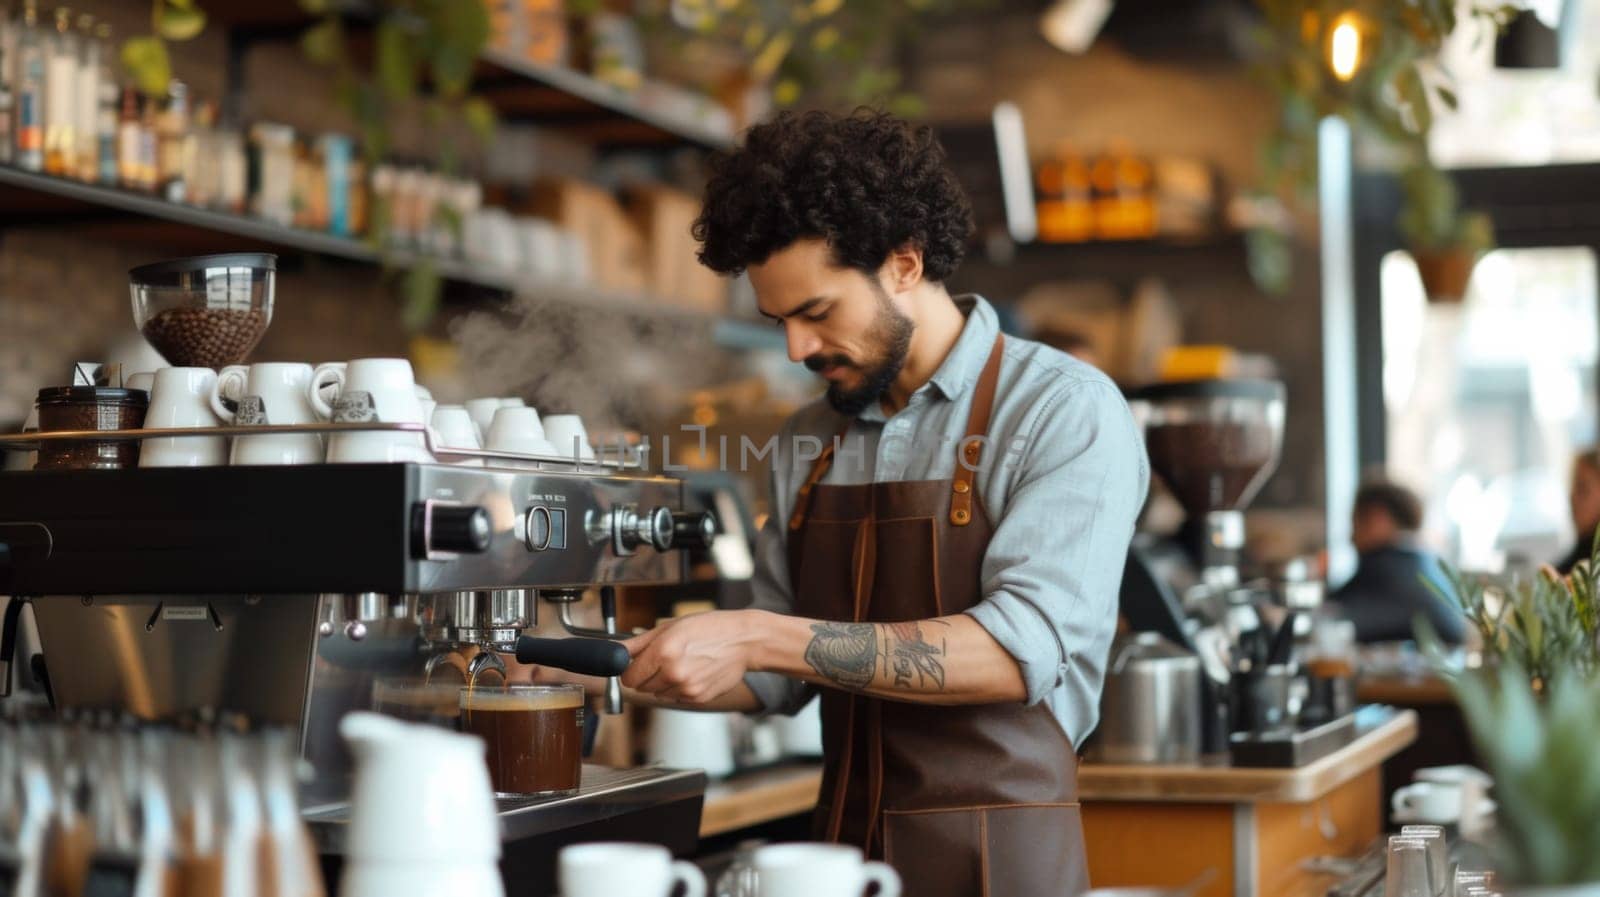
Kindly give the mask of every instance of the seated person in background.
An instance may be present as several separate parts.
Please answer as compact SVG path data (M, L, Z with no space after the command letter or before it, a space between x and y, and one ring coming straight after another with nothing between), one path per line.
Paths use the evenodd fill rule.
M1465 634L1466 618L1445 596L1453 594L1437 558L1417 544L1416 534L1422 524L1422 504L1412 491L1391 482L1378 481L1362 486L1355 497L1351 539L1360 556L1357 573L1331 596L1336 610L1355 624L1358 641L1364 643L1413 639L1413 619L1424 615L1440 637L1449 644L1460 644Z
M1600 527L1600 449L1590 449L1577 455L1573 465L1569 497L1572 520L1577 534L1576 543L1566 557L1557 564L1558 571L1563 575L1570 574L1578 561L1589 558L1597 527Z

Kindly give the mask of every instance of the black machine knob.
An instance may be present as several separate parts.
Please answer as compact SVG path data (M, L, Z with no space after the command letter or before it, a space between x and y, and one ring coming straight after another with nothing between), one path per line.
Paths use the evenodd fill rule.
M702 549L709 548L716 533L717 523L714 513L707 511L700 512L675 512L671 514L673 534L672 541L673 547L684 549Z
M492 536L492 525L487 511L480 506L443 504L424 502L414 506L412 534L413 554L421 559L438 552L463 554L482 553L488 549Z

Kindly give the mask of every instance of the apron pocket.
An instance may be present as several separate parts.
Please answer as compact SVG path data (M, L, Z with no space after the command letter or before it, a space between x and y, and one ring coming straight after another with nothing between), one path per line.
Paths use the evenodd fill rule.
M1089 886L1079 805L1075 804L1025 804L985 810L988 887L989 894L1035 894L1068 897L1083 893Z
M982 808L916 811L887 811L883 814L885 857L903 878L905 894L923 897L1019 897L1026 895L1071 897L1088 889L1088 881L1079 809L1076 804L1024 804Z
M884 857L900 875L906 897L974 897L991 894L983 884L983 859L981 852L982 811L973 809L921 811L884 811L883 818Z

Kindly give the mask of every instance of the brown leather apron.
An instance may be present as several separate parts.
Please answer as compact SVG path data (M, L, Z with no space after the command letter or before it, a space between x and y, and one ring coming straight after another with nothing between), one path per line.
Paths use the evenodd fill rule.
M814 826L818 839L854 844L895 866L910 897L1068 897L1088 889L1072 744L1047 706L1017 703L941 706L884 700L826 688L821 693L825 768ZM993 529L973 489L982 446L972 438L987 433L1003 351L1003 337L998 337L975 389L966 432L952 479L839 486L818 483L831 465L834 445L826 446L798 494L787 541L798 614L823 620L881 622L919 620L960 613L981 601L981 564Z

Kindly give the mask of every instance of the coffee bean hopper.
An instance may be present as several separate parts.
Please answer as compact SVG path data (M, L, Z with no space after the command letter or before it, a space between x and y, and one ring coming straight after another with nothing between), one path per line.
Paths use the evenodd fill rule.
M0 471L0 595L11 595L0 653L7 688L20 609L25 601L37 625L41 655L26 659L57 709L110 710L157 722L215 709L295 730L312 774L301 801L320 851L335 866L344 847L351 766L336 724L351 709L372 709L378 683L503 670L508 657L614 678L629 662L618 636L613 588L681 584L687 571L683 548L706 545L715 524L709 515L690 512L683 480L648 471L646 454L622 445L602 449L596 461L441 448L421 424L364 422L196 429L59 431L0 437L0 449L30 451L52 441L137 442L150 437L393 430L418 433L437 463ZM706 780L703 772L650 768L620 771L586 764L579 794L551 799L500 800L507 893L551 893L556 849L583 840L650 841L687 855L695 847ZM190 263L160 272L170 301L139 316L147 332L164 311L199 308L230 313L185 317L163 349L174 363L239 361L251 322L270 316L271 282L266 264ZM555 638L530 638L541 605L553 605ZM579 627L575 608L600 604L601 627ZM620 692L613 680L606 710L619 710ZM204 329L231 326L227 339Z
M1173 565L1158 545L1130 550L1120 596L1120 611L1134 631L1156 632L1202 660L1202 751L1210 756L1227 752L1239 717L1234 706L1240 664L1266 665L1270 639L1255 608L1262 596L1244 582L1239 569L1245 541L1244 511L1276 468L1281 454L1285 409L1285 387L1276 381L1218 379L1154 384L1129 394L1131 409L1143 428L1150 465L1184 508L1188 517L1180 535L1190 563ZM1163 573L1176 565L1186 575L1191 567L1199 574L1175 595L1175 582Z

